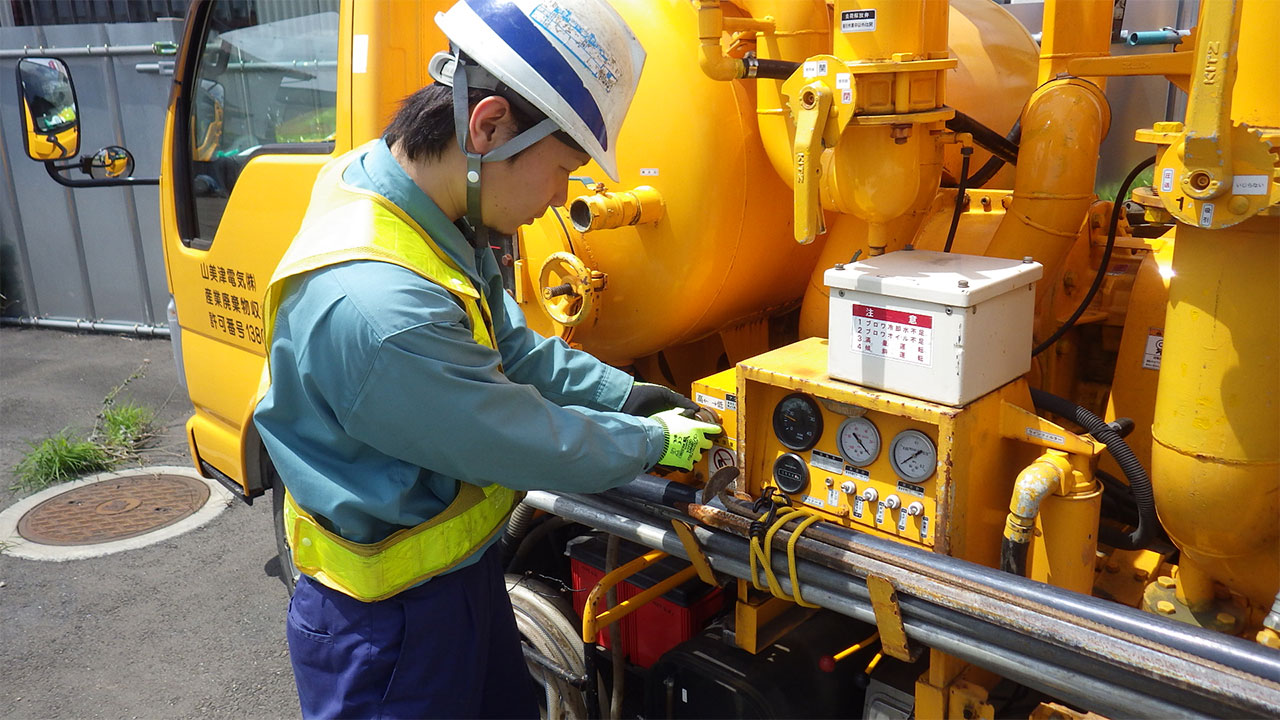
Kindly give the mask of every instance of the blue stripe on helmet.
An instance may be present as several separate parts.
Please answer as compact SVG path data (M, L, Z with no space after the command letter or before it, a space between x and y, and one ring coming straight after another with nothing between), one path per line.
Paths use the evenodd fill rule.
M571 66L527 16L511 0L466 0L467 4L479 17L568 102L603 148L608 149L608 132L598 104Z

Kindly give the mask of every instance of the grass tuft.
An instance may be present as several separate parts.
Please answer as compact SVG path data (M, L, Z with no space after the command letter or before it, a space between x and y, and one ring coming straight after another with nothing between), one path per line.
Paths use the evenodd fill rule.
M18 480L12 488L16 490L36 491L55 484L65 482L86 474L108 470L114 465L114 461L106 449L99 444L73 435L68 428L37 443L29 443L31 449L15 467Z
M117 397L131 381L145 376L146 360L131 375L107 394L92 434L87 440L66 429L42 441L29 443L30 449L14 468L18 479L11 490L32 492L89 474L111 470L120 464L137 457L137 452L154 434L155 411L130 401L117 402Z
M124 403L112 405L104 408L100 415L94 436L108 449L130 455L153 436L153 421L156 414L151 409L129 401Z

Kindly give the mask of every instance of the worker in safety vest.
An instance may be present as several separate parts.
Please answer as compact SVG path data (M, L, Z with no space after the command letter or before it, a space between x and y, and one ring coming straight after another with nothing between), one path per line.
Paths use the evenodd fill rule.
M721 428L689 418L692 402L664 387L644 384L582 352L528 330L518 305L504 292L488 234L509 234L566 200L568 176L592 158L616 181L615 143L644 62L644 51L625 23L604 0L462 0L435 20L452 43L428 68L438 82L408 97L381 138L332 161L320 172L304 222L267 289L268 376L254 418L285 488L285 529L300 578L290 605L286 632L304 717L537 717L538 710L495 545L521 490L597 492L623 484L658 464L689 469Z

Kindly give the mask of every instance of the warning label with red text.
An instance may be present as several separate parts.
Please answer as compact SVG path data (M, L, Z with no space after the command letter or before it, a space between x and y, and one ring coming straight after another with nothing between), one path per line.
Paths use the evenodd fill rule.
M915 313L865 305L853 304L852 349L858 353L931 367L932 327L932 317L926 313Z

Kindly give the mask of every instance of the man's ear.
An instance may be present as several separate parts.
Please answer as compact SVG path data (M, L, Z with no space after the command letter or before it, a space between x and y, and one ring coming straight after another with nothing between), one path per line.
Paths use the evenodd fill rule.
M514 135L515 124L510 103L504 98L494 95L482 99L473 109L470 117L469 134L469 144L472 151L483 155L502 145Z

